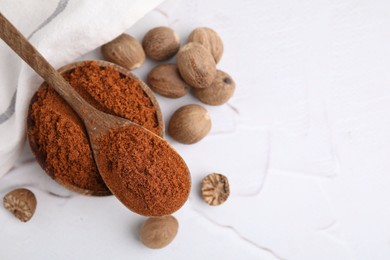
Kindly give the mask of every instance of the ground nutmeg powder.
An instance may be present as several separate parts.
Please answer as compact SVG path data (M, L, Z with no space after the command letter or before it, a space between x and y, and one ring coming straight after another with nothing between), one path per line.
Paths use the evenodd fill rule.
M51 88L47 84L43 84L32 99L28 117L28 135L31 147L43 169L55 180L71 190L92 195L109 195L110 193L97 170L84 126L81 120L68 104ZM71 70L63 75L72 86L87 101L96 108L108 113L126 118L140 125L157 134L161 134L156 108L148 96L140 86L139 82L120 73L111 67L105 67L93 62L85 62L80 66Z
M106 134L99 137L98 142L98 159L100 172L109 188L114 192L116 197L131 210L139 214L146 216L159 216L168 215L176 211L184 204L188 197L190 190L191 182L189 170L183 160L169 145L165 140L158 138L153 138L138 126L132 125L116 129L112 129Z

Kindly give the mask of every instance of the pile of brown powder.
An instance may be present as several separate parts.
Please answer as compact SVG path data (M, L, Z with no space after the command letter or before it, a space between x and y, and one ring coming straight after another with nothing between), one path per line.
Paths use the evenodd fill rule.
M34 96L30 107L28 123L28 134L31 147L42 167L51 177L61 184L75 191L95 195L106 195L110 194L98 172L93 157L86 132L81 120L66 102L51 88L44 84ZM155 107L138 82L118 72L113 68L100 66L95 62L86 62L81 66L63 75L83 98L96 108L108 113L126 118L145 127L156 134L160 134L159 123Z
M159 216L168 215L176 211L184 204L188 197L190 190L191 183L190 174L186 165L182 158L172 150L166 141L161 139L153 138L139 127L133 125L111 130L108 134L101 136L98 140L98 145L99 153L98 157L100 172L104 178L108 187L109 186L119 200L134 212L147 216Z

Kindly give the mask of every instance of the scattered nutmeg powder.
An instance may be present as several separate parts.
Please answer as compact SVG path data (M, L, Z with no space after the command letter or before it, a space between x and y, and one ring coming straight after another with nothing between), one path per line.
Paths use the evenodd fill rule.
M99 153L97 157L100 171L107 185L115 194L118 199L131 210L139 214L146 216L161 216L168 215L176 211L184 204L188 197L190 190L191 182L189 170L183 160L169 145L165 140L158 138L151 138L151 135L141 128L134 125L130 125L117 129L112 129L106 134L99 137L98 142L98 149Z
M68 104L51 88L47 84L43 84L32 99L28 119L28 135L31 147L43 169L57 182L74 191L91 195L107 195L111 194L99 174L95 164L86 131L81 120ZM137 81L120 73L111 67L104 67L93 61L85 62L80 66L62 75L84 99L96 108L107 113L123 117L143 126L156 134L161 135L156 109L148 96L141 87Z

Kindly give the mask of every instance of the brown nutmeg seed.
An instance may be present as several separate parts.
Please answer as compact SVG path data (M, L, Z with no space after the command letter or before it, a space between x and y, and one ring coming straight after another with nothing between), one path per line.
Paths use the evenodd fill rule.
M140 43L136 39L131 36L126 34L122 34L110 42L106 43L101 47L101 51L104 58L108 61L113 62L119 65L124 67L129 70L135 69L139 67L144 63L145 59L145 54L143 49Z
M213 29L205 27L200 27L192 31L187 40L187 42L197 42L201 44L207 49L208 49L214 58L217 64L220 60L222 56L223 52L224 49L222 40L219 36Z
M194 95L202 102L209 105L221 105L225 103L230 99L233 94L235 90L235 83L231 77L226 73L220 70L217 70L217 74L213 82L209 87L201 89L194 89Z
M175 217L171 216L157 217L151 217L147 219L141 228L139 236L143 244L148 247L153 249L157 249L162 248L166 246L172 242L176 235L178 231L178 226L179 226L178 222Z
M216 65L213 57L209 51L204 47L200 44L195 42L190 42L183 46L179 51L177 57L177 64L180 74L185 81L191 86L195 88L205 88L211 85L216 75Z
M150 30L146 33L143 39L142 43L146 56L156 61L162 61L167 60L175 55L180 48L179 37L175 31L168 27L160 26L162 27L157 27Z
M176 64L162 64L158 65L150 71L147 77L147 81L151 89L157 93L163 96L171 98L178 98L183 96L187 94L189 87L186 82L182 79L180 75Z
M5 208L9 211L16 217L23 222L30 220L34 213L36 208L37 202L35 195L29 189L19 188L7 193L3 199L3 204Z
M168 130L169 135L177 141L184 144L192 144L197 142L204 138L210 131L211 127L211 120L208 111L204 107L194 104L190 104L192 105L187 105L180 108L176 111L174 113L169 121Z

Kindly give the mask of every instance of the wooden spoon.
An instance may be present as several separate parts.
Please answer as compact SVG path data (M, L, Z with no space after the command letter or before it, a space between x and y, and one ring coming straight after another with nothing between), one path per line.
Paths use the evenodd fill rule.
M56 90L75 111L80 117L85 125L93 152L95 161L102 177L113 194L126 206L131 210L143 215L149 216L168 215L179 209L185 202L188 197L191 184L189 171L184 161L176 151L163 139L142 127L128 120L99 111L87 103L29 42L0 12L0 37L33 69L52 87ZM105 139L107 145L107 138L111 137L110 142L116 142L116 139L112 137L114 133L125 127L129 128L129 130L134 129L137 134L141 134L144 139L148 139L148 144L163 144L158 147L165 149L159 153L151 153L147 151L149 149L137 149L137 156L147 158L162 165L169 165L171 159L162 163L159 154L171 154L176 164L172 166L178 169L185 169L178 173L185 177L181 179L184 182L179 185L171 180L163 181L164 185L176 185L175 190L180 186L179 197L178 193L162 191L157 199L152 193L148 198L149 204L141 210L138 209L143 206L142 201L126 198L132 195L133 190L128 181L122 179L130 174L119 172L110 172L111 167L105 167L113 162L104 161L109 159L103 154L98 154L102 144L101 139ZM170 178L159 172L150 172L148 171L146 175L160 174L158 179ZM167 204L165 210L161 204L161 201ZM153 207L159 203L159 209L155 210ZM126 135L128 139L132 139L131 136ZM124 148L118 142L118 147ZM121 158L119 153L117 158ZM149 184L147 180L145 184Z

